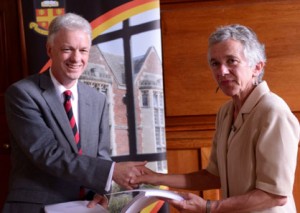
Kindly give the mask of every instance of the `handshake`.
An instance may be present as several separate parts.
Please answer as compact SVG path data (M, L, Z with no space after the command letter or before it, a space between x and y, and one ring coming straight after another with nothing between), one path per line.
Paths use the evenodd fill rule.
M134 189L139 187L139 185L143 183L156 185L155 180L155 176L160 174L151 170L146 167L147 162L146 161L144 162L123 162L115 163L114 168L114 170L112 180L122 187L128 190ZM91 208L95 207L96 204L99 204L106 208L108 207L108 199L104 196L97 194L96 193L93 200L89 202L88 207Z
M139 184L144 183L148 183L148 179L150 178L151 179L150 175L158 174L153 171L149 169L145 166L147 163L146 161L144 162L125 162L115 163L114 171L113 176L113 181L114 181L121 186L128 190L134 189L139 187Z

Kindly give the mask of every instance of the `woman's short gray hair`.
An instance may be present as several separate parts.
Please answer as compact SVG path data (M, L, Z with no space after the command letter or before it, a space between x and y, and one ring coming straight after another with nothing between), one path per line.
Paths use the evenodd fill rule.
M88 34L91 42L92 40L92 31L91 26L87 20L80 16L76 14L72 13L66 13L66 14L59 16L52 20L52 21L49 26L47 41L47 43L52 44L56 33L62 29L75 30L82 30Z
M232 24L234 25L229 25L220 27L214 32L210 35L209 40L209 48L213 45L222 41L229 40L227 39L232 39L241 42L244 48L244 54L247 59L248 59L249 65L250 67L254 66L259 62L266 62L266 57L264 44L260 43L255 32L251 29L245 26L237 24ZM259 84L262 80L264 72L264 70L263 69L261 73L258 77ZM209 54L208 57L210 57Z

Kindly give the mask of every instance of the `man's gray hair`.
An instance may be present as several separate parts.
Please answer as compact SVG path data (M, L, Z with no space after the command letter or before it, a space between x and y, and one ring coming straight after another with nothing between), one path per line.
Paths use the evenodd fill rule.
M209 48L215 44L225 40L232 39L241 42L244 48L244 54L245 56L248 60L249 66L255 66L258 62L262 62L266 63L266 59L265 48L263 44L259 42L259 41L255 32L251 29L245 26L237 24L232 24L234 25L229 25L220 27L214 32L210 35L209 40ZM261 73L258 77L258 82L259 84L262 80L264 74L264 70L263 69ZM208 55L208 58L210 58L210 55Z
M88 21L79 15L72 13L66 13L66 14L59 16L53 19L49 26L48 36L47 39L47 43L52 44L56 33L62 29L75 30L81 30L85 32L89 35L90 41L92 41L92 31L91 26Z

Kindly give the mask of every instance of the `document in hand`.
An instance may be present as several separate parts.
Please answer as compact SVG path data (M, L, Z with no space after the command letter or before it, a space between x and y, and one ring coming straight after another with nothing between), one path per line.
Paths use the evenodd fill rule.
M128 190L110 194L111 195L122 194L126 193L130 194L134 193L138 193L124 208L123 206L121 213L137 213L149 205L161 199L172 199L180 201L184 199L175 192L167 190L155 189L137 189L135 190ZM106 213L110 212L102 207L103 206L98 205L94 208L87 208L88 201L73 201L71 202L62 203L56 204L48 205L44 208L46 213L71 213L69 212L76 213Z
M140 192L122 209L121 213L137 213L141 211L144 208L160 199L171 199L180 201L184 199L183 198L175 192L167 190L153 189L138 189L136 190L131 190L128 192Z

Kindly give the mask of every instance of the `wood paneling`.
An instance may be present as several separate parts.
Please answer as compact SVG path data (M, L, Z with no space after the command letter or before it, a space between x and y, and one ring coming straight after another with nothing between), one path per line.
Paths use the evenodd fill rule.
M211 148L209 147L203 147L205 148L201 148L201 168L205 168L207 166L210 154ZM220 190L207 190L203 192L203 196L205 199L214 200L220 199Z
M0 175L0 209L1 209L8 190L8 179L10 168L9 141L8 128L6 123L4 103L4 93L6 89L10 84L19 79L23 76L23 72L21 56L21 52L19 24L18 7L16 0L1 0L0 3L0 76L1 74L0 83L0 150Z
M200 161L201 156L198 149L188 149L184 150L169 150L167 153L168 164L168 168L170 168L168 172L171 174L186 173L188 173L199 170L201 167L200 162L201 164L201 159ZM170 212L177 212L175 208L171 206L170 207ZM170 190L179 191L183 192L188 190L183 190L170 188ZM192 191L190 192L200 195L200 192Z
M215 94L216 84L212 77L206 60L207 44L207 40L210 34L217 26L238 23L246 25L250 27L257 32L259 38L266 46L267 58L267 62L265 78L272 90L284 98L291 107L293 111L300 111L300 105L296 98L300 96L300 76L297 71L300 64L300 21L300 1L293 1L286 0L282 1L201 1L190 3L161 4L161 9L163 48L163 61L165 81L166 116L175 116L198 115L215 114L221 104L228 98L223 95L221 91Z
M167 147L168 173L186 173L196 171L202 168L205 168L208 162L209 156L210 154L212 137L215 129L214 126L215 115L205 115L201 116L189 116L167 117ZM219 190L207 190L202 192L198 191L199 192L191 191L191 192L202 196L203 198L208 199L215 200L220 198L220 194ZM171 208L170 211L172 213L177 211L173 208ZM185 190L172 189L178 191L183 191Z

